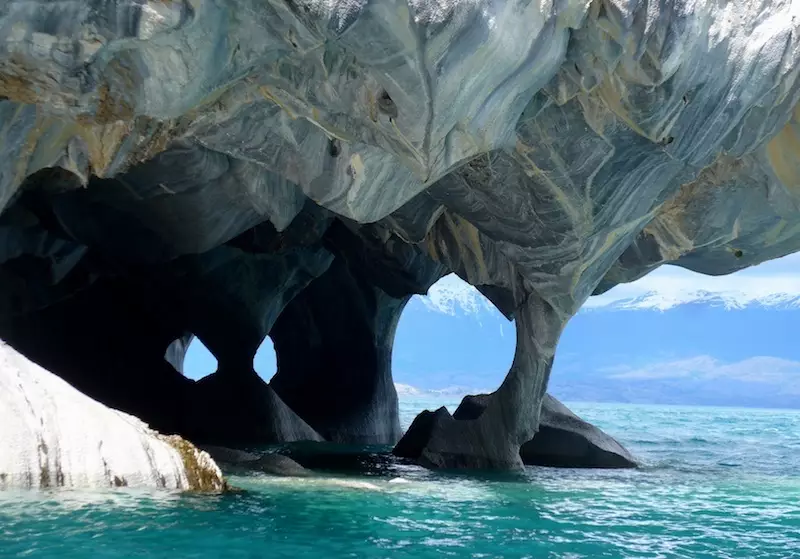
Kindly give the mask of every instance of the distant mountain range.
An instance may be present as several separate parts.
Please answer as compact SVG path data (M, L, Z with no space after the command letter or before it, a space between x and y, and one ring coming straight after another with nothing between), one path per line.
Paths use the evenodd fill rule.
M442 389L423 389L413 386L400 383L395 383L396 392L400 398L407 397L417 397L421 396L440 397L451 397L459 399L468 394L486 392L484 390L473 387L453 386Z
M606 310L668 310L681 305L691 304L712 307L719 307L729 310L740 310L750 308L767 308L775 310L800 310L800 296L788 293L773 293L754 298L745 297L744 294L734 292L726 293L711 292L703 290L693 292L684 300L677 300L670 298L666 298L659 292L649 292L637 297L626 299L621 299L602 307L594 306L590 304L583 309L584 313L599 309Z

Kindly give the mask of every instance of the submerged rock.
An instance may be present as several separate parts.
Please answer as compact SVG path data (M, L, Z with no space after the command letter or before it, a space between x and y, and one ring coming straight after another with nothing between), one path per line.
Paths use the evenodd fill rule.
M211 445L201 445L200 448L211 456L217 463L233 465L244 464L257 461L260 455L245 450Z
M310 471L289 457L279 454L271 453L262 456L253 464L262 472L273 475L284 476L306 476L310 475Z
M206 445L202 447L219 463L251 471L258 471L272 475L297 477L298 476L309 476L311 472L291 458L284 455L275 453L259 454L243 450L224 447Z
M162 489L221 492L227 486L219 469L210 456L180 437L161 435L133 416L108 408L80 393L64 381L28 360L4 343L0 342L0 468L0 489L19 488L54 488L149 487Z

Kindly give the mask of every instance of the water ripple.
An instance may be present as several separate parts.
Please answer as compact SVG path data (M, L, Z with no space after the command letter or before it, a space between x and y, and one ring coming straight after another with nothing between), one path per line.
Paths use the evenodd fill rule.
M305 478L236 477L231 480L244 491L217 497L182 495L123 490L111 492L9 493L0 494L0 557L109 558L143 556L158 558L192 557L363 558L437 558L441 557L567 559L779 559L800 558L800 416L796 412L657 408L575 405L574 409L618 437L646 464L638 470L598 471L529 468L523 477L505 478L440 474L371 458L355 460L370 471Z

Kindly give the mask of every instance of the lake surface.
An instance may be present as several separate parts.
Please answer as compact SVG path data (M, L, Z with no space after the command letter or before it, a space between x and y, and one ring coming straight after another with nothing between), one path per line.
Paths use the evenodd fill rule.
M444 557L566 559L591 558L800 558L800 415L799 411L672 407L573 403L569 408L618 438L644 465L638 470L595 471L530 468L522 475L477 477L431 472L375 454L340 454L327 461L330 470L312 478L272 478L260 475L232 477L231 482L245 491L222 496L192 496L123 490L99 492L0 493L0 557L175 557L434 558ZM452 411L458 402L440 398L405 398L401 400L401 417L406 426L419 410L446 404Z

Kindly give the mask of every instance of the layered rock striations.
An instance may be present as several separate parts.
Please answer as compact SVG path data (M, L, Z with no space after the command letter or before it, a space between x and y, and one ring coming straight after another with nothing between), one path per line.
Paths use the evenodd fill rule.
M431 466L520 468L519 446L534 438L560 331L587 298L669 262L711 275L729 273L800 249L800 167L798 161L798 6L787 2L568 0L564 2L373 1L369 2L160 0L56 3L36 0L0 6L0 337L97 400L138 415L156 427L193 435L200 442L267 442L287 436L358 442L394 443L399 435L389 360L394 327L406 299L452 271L480 289L517 327L517 352L507 378L475 418L434 417L421 444ZM213 382L193 383L180 374L182 353L191 336L198 336L220 361ZM270 388L254 378L252 356L267 334L275 338L279 370Z
M207 453L201 451L180 437L161 435L134 417L106 407L80 393L64 381L33 363L3 343L0 347L0 441L0 489L23 488L62 488L143 487L175 490L220 492L226 488L226 484L218 467Z

